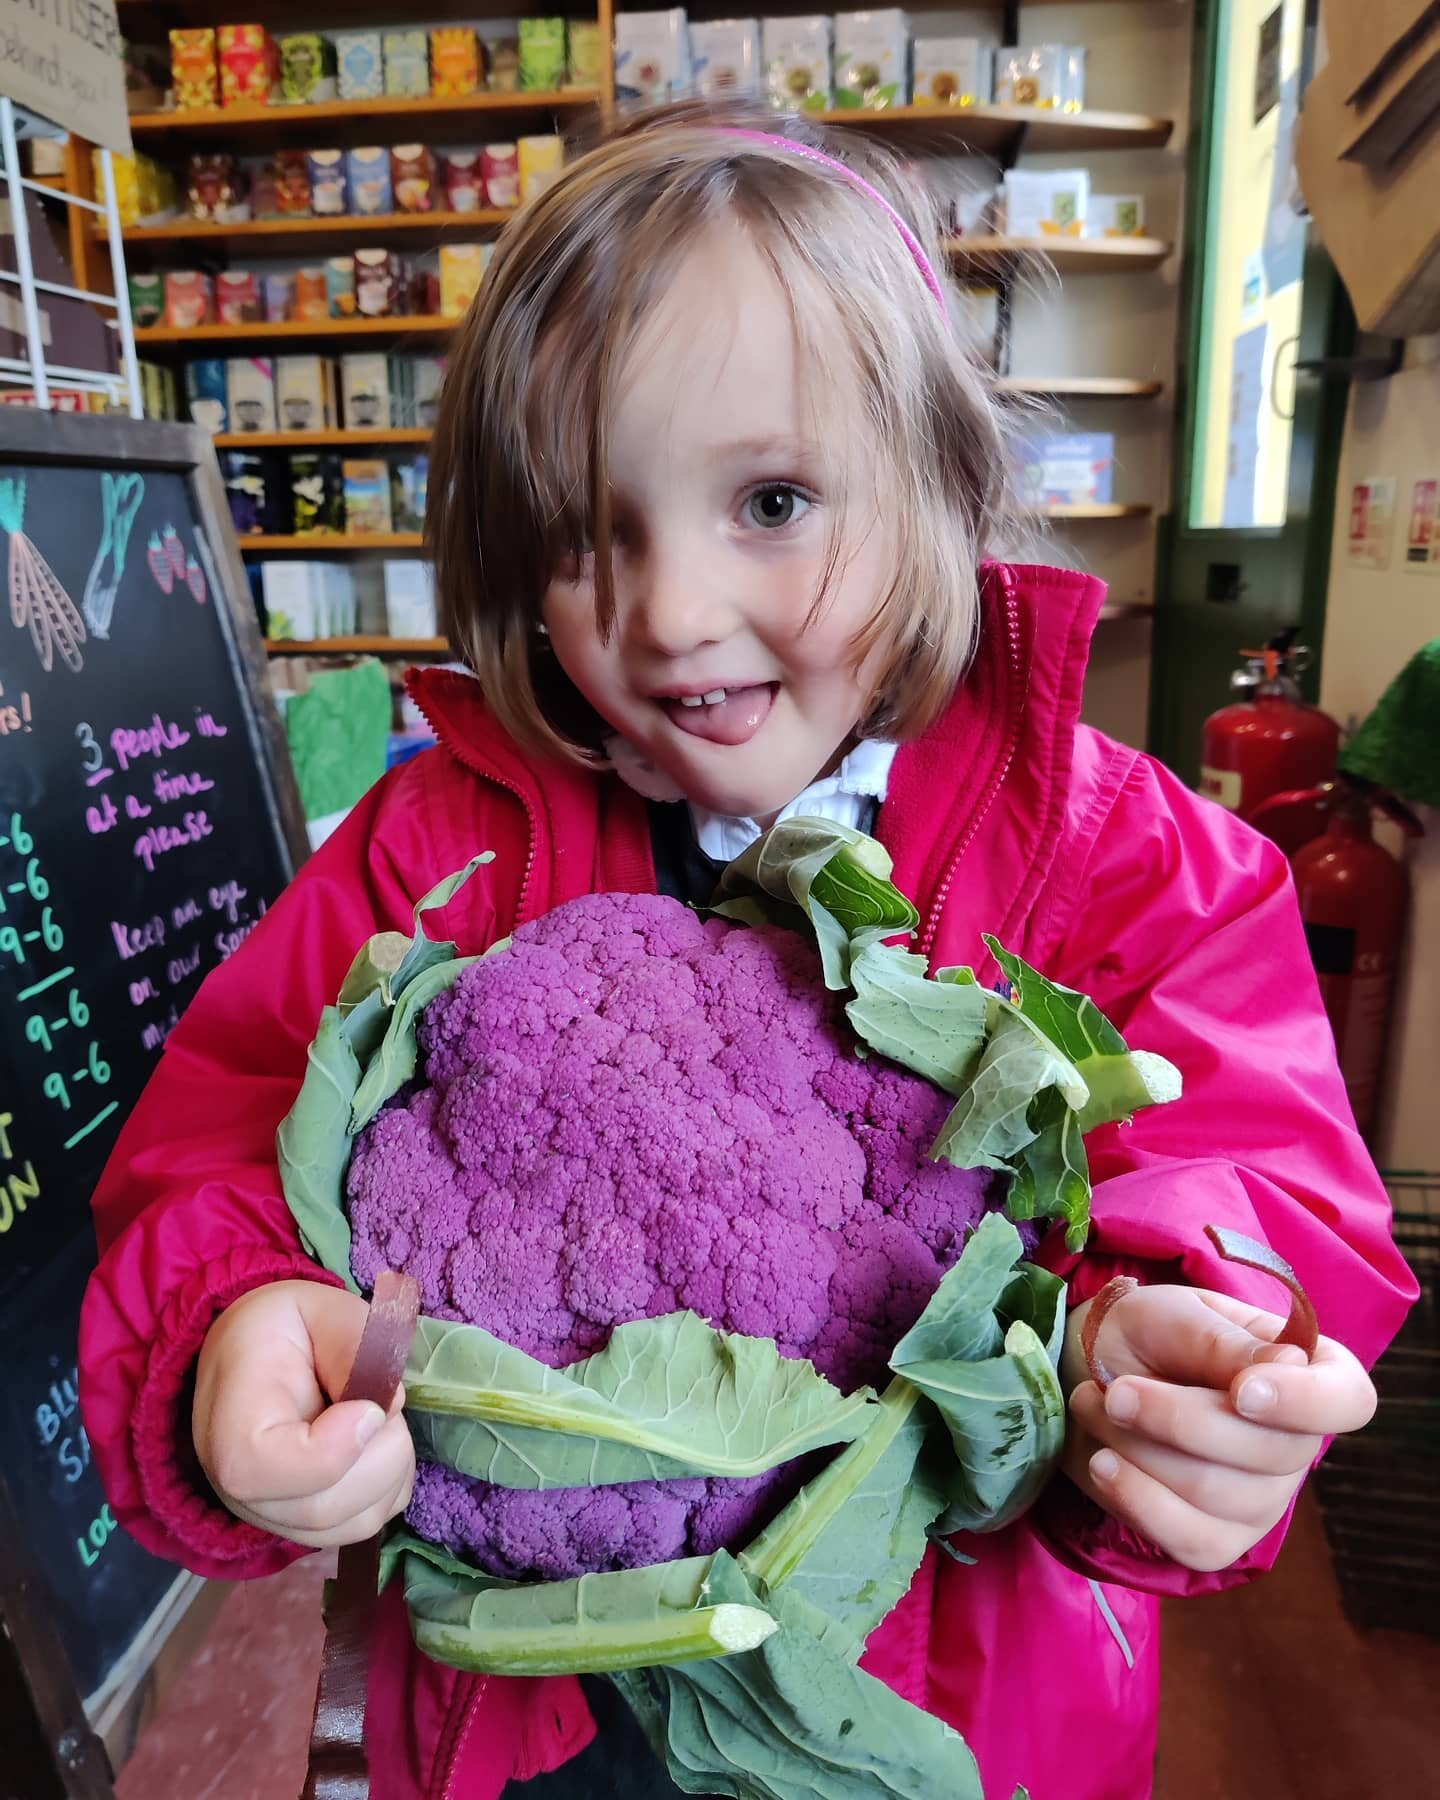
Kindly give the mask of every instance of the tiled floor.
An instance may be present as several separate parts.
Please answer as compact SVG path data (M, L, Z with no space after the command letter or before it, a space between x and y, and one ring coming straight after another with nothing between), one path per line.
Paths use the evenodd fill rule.
M1277 1569L1265 1583L1172 1607L1168 1619L1164 1718L1156 1800L1387 1800L1438 1793L1436 1711L1440 1689L1440 1640L1352 1630L1340 1609L1317 1514L1306 1506ZM276 1579L231 1590L202 1651L173 1685L118 1780L118 1800L295 1800L302 1781L319 1645L320 1563L313 1558Z

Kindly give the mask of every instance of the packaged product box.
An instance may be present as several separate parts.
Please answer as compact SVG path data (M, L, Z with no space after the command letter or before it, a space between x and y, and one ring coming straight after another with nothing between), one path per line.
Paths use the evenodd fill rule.
M1093 193L1089 195L1083 234L1087 237L1145 237L1145 201L1142 195L1106 195Z
M481 22L479 30L484 55L487 90L494 92L518 92L520 83L519 42L513 23Z
M1078 237L1084 234L1089 202L1089 175L1087 170L1022 171L1011 169L1004 174L1005 229L1011 237L1022 238L1054 236Z
M475 94L481 87L481 58L478 40L472 26L439 27L431 31L429 44L432 94L437 97L463 97Z
M345 529L347 534L370 533L389 533L392 529L389 474L388 466L383 459L346 459L342 465Z
M335 34L338 98L348 100L381 98L385 91L383 48L382 34L377 31L350 31Z
M262 279L263 314L266 322L285 322L299 317L296 299L296 275L286 272L266 274Z
M492 208L518 207L520 198L518 147L512 143L496 143L485 146L482 155L482 173L487 203Z
M312 211L312 198L309 155L299 150L281 150L273 158L276 204L281 217L309 216Z
M333 43L319 33L307 32L283 35L278 41L280 68L280 97L286 105L333 101L337 96L337 57Z
M188 329L215 322L213 281L209 275L196 271L170 270L164 276L165 310L165 324L172 329Z
M354 256L337 256L328 259L325 268L328 316L332 318L352 318L356 312Z
M523 205L534 199L554 182L563 168L564 150L563 142L557 134L521 138L517 143L520 200Z
M605 44L597 21L569 21L567 29L567 54L565 88L575 90L595 90L600 86L605 50Z
M309 431L331 429L336 425L333 364L329 358L315 355L277 357L275 365L276 407L279 429L289 431Z
M402 639L432 638L437 635L437 619L432 566L423 560L411 558L392 558L386 560L384 567L386 620L389 636ZM396 529L414 529L399 524L397 519Z
M519 84L522 91L548 92L563 88L566 72L566 22L563 17L522 17L519 22Z
M312 211L317 216L342 216L348 211L348 197L345 154L337 149L311 150L307 155L308 173Z
M1035 507L1111 503L1113 496L1114 434L1088 433L1033 437L1020 444L1020 484L1023 503Z
M219 458L220 470L234 529L239 536L262 534L274 528L270 500L269 459L259 452L223 451Z
M993 75L993 51L978 39L966 37L925 37L916 39L913 48L913 98L916 105L951 107L966 107L987 103L991 100Z
M321 588L310 558L289 560L265 560L259 566L265 616L265 637L272 642L313 642L328 635L320 626Z
M1063 78L1066 62L1064 47L1056 44L1042 44L1023 49L1003 48L997 54L995 69L995 98L998 103L1037 107L1049 110L1060 109L1063 98Z
M311 266L298 269L295 278L295 316L297 320L317 320L330 318L327 272L323 266Z
M835 39L834 75L836 104L841 107L876 110L909 104L909 40L906 16L899 8L837 13L834 23Z
M390 359L391 410L393 427L418 427L433 429L437 419L439 399L444 373L444 364L441 358L421 356L397 356Z
M220 324L240 324L260 321L263 314L263 302L259 277L252 271L232 270L218 272L214 279L216 317Z
M441 176L443 184L445 209L451 212L470 213L478 211L484 204L484 181L481 152L473 151L451 151L441 158Z
M420 456L399 461L391 466L392 515L395 530L422 530L424 523L428 478L428 456Z
M275 41L264 26L256 24L223 25L218 28L218 51L222 107L241 104L267 105L279 78L278 54Z
M1069 113L1078 113L1085 109L1085 85L1087 50L1083 47L1066 46L1061 49L1060 110Z
M390 360L384 354L364 352L344 355L341 359L341 397L344 429L391 429L393 424L390 400Z
M767 95L772 106L782 110L823 111L832 105L832 19L828 16L804 15L762 20L762 45Z
M127 280L127 287L132 320L135 327L144 328L160 324L165 314L165 293L163 276L158 272L129 273Z
M121 38L120 49L127 111L132 113L161 110L171 103L172 64L168 45L163 49ZM36 165L32 157L32 178L39 178L42 174L63 172L63 148L59 168L47 169Z
M625 101L659 102L679 96L690 89L691 67L686 13L682 7L665 11L616 14L614 30L614 62L618 96Z
M206 429L214 436L229 431L227 364L224 359L201 358L186 362L184 370L185 393L188 414L191 421Z
M396 209L405 212L427 212L433 209L436 170L433 152L426 145L415 144L396 146L389 152L393 198Z
M178 194L177 185L171 172L143 154L116 154L111 157L121 226L131 226L150 221L159 221L172 216L177 208ZM96 194L104 192L101 152L96 148L92 153L92 168Z
M232 432L274 432L277 428L274 367L270 358L249 357L227 359L227 400Z
M290 483L294 533L298 535L339 533L343 528L343 490L340 455L332 452L290 454Z
M398 260L391 251L381 248L360 248L353 253L356 313L363 317L384 317L400 310L398 288Z
M758 98L763 87L759 21L742 19L692 23L689 28L690 48L696 92L707 98L730 95Z
M208 222L226 223L249 217L252 210L247 203L245 180L233 156L225 153L203 153L190 156L186 168L186 204L191 217Z
M346 156L346 170L351 211L359 215L386 215L394 210L390 151L382 146L352 148Z
M388 96L419 97L430 93L430 72L427 34L422 30L402 30L383 33L384 90Z
M170 30L171 86L175 110L183 111L213 108L220 103L220 82L216 34L212 28L185 28Z
M440 311L442 317L454 319L462 317L468 309L482 281L484 269L484 246L477 244L441 245L439 253Z
M144 417L154 420L178 420L180 416L176 372L173 366L157 364L141 360L138 365Z

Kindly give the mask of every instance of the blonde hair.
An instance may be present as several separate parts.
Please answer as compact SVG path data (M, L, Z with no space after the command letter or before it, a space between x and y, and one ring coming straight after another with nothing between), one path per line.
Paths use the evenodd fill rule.
M739 106L689 103L632 116L585 154L508 225L451 357L434 444L427 529L443 626L453 647L477 673L493 714L529 750L593 760L605 729L563 674L539 630L541 597L557 569L594 546L598 625L606 633L613 621L605 444L608 418L629 351L684 257L720 221L737 220L758 248L787 298L803 368L836 390L857 380L879 467L899 494L896 569L886 594L854 644L856 666L873 654L878 676L862 735L914 736L946 705L973 651L978 615L978 563L1014 520L1006 431L986 381L926 284L894 221L843 176L776 146L733 134L736 126L783 134L843 160L891 200L939 268L945 267L935 223L890 159L860 140ZM825 316L825 343L807 320L805 293L839 296ZM841 553L843 494L817 602L819 609Z

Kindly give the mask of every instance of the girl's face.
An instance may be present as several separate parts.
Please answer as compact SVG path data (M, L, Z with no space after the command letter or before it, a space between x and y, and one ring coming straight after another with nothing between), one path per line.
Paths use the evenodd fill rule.
M615 628L605 642L597 630L592 557L552 579L541 604L552 647L566 673L599 714L690 799L717 812L766 819L837 762L870 704L874 661L855 667L852 641L881 605L894 564L893 497L882 492L856 392L824 394L823 446L807 406L788 302L742 227L730 225L714 230L687 260L644 328L619 384L607 448L613 512ZM838 524L838 558L819 617L810 620ZM814 321L819 334L840 335L839 316ZM833 485L837 465L848 497L844 518Z

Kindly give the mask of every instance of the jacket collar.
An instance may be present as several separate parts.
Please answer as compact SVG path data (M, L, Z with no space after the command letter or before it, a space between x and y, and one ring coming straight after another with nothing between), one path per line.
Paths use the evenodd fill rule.
M1018 946L1054 862L1069 789L1069 772L1089 641L1106 590L1096 578L1052 568L989 564L982 571L980 632L975 660L945 714L922 737L900 749L878 830L895 860L896 883L922 905L921 949L949 961L978 954L978 932L988 930ZM653 891L654 879L644 804L619 782L561 762L534 763L509 740L488 713L473 677L443 668L411 669L407 687L442 744L461 765L517 796L529 818L530 859L519 908L522 920L597 886L613 891ZM593 865L567 853L568 845L597 844Z

